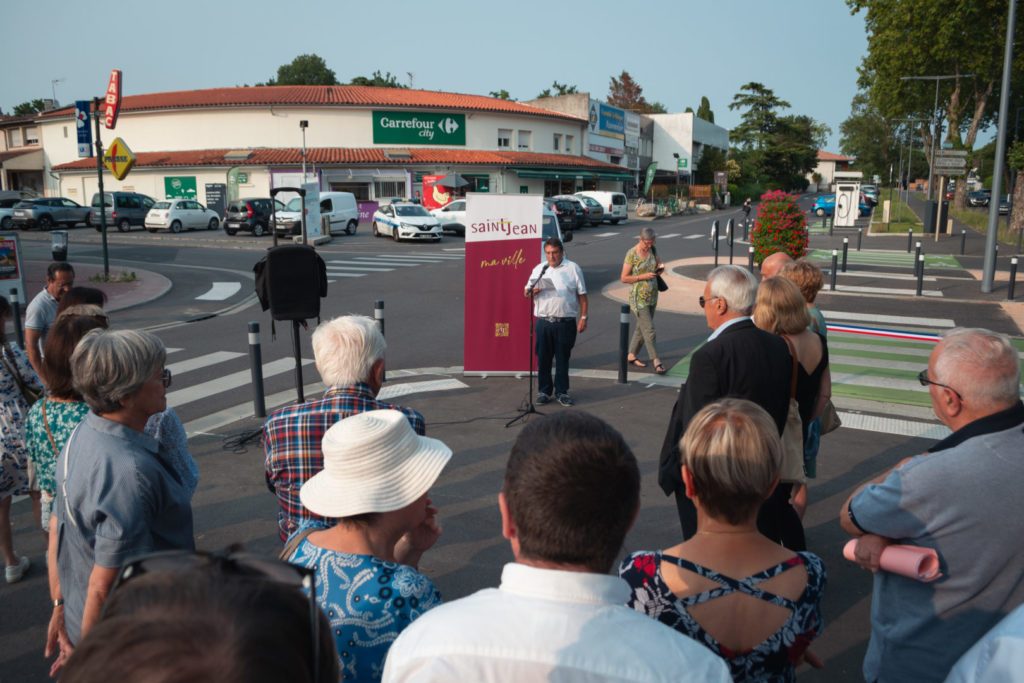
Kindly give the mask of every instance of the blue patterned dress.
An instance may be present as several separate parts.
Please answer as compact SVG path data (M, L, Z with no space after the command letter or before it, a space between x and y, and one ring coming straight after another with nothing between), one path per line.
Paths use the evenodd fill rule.
M23 351L14 345L0 344L0 351L3 355L3 362L0 366L0 500L13 495L25 495L29 492L28 471L28 453L25 442L24 424L29 407L11 371L17 372L22 382L27 385L38 389L42 386Z
M619 574L631 587L629 606L703 644L725 660L735 682L790 682L795 680L795 668L810 644L824 630L820 605L826 581L826 572L821 559L812 553L800 552L790 559L743 579L734 579L686 560L656 552L643 551L631 554L620 565ZM688 606L700 604L735 592L743 593L789 609L792 614L782 627L751 650L744 652L733 651L718 642L689 614ZM719 584L716 588L682 598L676 596L665 582L660 571L661 561L672 563ZM760 589L758 585L788 570L802 565L807 573L807 585L802 595L795 601Z
M315 569L317 601L330 624L338 652L341 681L377 681L381 679L387 653L392 643L405 628L423 613L441 603L441 596L431 580L411 567L382 560L373 556L349 554L321 548L304 539L289 559L291 563Z

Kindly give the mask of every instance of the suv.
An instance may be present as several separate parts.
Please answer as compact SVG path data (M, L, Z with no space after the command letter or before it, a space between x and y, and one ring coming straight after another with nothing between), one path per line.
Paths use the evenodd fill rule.
M557 216L560 225L563 231L572 231L580 228L585 221L584 210L578 202L565 199L554 199L548 198L544 200L553 206L553 210Z
M604 211L601 205L595 200L589 197L573 195L556 195L554 199L563 199L571 201L577 204L580 218L579 228L583 228L585 223L593 226L597 226L602 222L604 215Z
M233 236L240 230L247 231L258 237L268 233L275 204L277 211L287 210L285 206L281 201L268 198L250 198L235 200L228 203L225 213L223 225L226 234Z
M107 225L116 225L119 232L127 232L134 226L143 227L146 216L156 200L141 193L116 191L114 192L104 192L105 199L102 203L106 211ZM97 231L101 231L101 222L99 212L101 206L100 195L97 191L93 196L91 204L92 208L88 221Z
M90 210L69 199L61 197L54 198L40 198L23 200L13 207L12 220L13 225L23 230L37 226L42 230L49 230L58 225L65 224L69 227L73 227L79 223L89 223L89 216Z

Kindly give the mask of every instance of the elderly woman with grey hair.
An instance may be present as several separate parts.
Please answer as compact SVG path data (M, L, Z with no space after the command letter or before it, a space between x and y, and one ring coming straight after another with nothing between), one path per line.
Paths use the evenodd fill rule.
M96 621L121 565L132 556L161 550L194 549L190 486L145 428L150 417L166 409L166 391L172 376L164 367L166 352L161 340L147 332L127 330L94 330L85 335L70 358L74 385L91 410L69 438L58 459L56 470L57 489L50 529L49 568L53 612L48 629L46 655L58 654L51 673L57 673L75 645Z
M665 374L666 370L659 358L656 348L656 333L653 320L658 298L658 289L657 276L664 271L664 264L658 259L655 247L656 233L651 227L644 227L637 238L638 243L626 253L620 277L621 282L632 285L629 296L629 304L637 322L636 328L629 346L627 359L629 363L639 368L643 368L647 365L636 356L642 346L645 346L654 366L655 373Z

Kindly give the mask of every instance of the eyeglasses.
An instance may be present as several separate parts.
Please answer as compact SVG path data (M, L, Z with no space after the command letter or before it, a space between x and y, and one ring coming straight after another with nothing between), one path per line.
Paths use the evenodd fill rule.
M269 580L275 583L300 589L305 593L308 602L312 637L312 681L320 681L320 612L316 601L315 580L315 571L309 568L249 553L240 552L228 547L226 551L214 552L175 550L157 552L137 558L123 566L111 590L111 594L119 588L133 579L148 573L161 572L184 572L213 567L225 575Z
M962 395L954 389L948 385L933 381L928 378L928 372L927 368L918 373L918 380L922 386L928 386L929 384L948 389L954 393L961 402L964 402Z
M721 297L712 296L706 299L703 295L698 298L699 305L702 309L705 308L705 305L710 302Z
M172 374L170 370L165 368L162 372L161 378L164 387L169 388L172 383Z

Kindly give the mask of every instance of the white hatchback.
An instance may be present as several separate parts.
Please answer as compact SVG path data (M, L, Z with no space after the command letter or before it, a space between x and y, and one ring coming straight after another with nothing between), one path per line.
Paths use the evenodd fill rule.
M408 203L394 203L382 206L373 214L372 232L375 237L390 236L397 242L401 239L441 241L443 232L441 223L422 206L418 204Z
M174 233L180 232L184 229L202 229L217 230L220 224L220 218L217 213L192 200L179 198L155 202L145 217L144 226L149 232L154 233L162 229L169 230Z
M465 235L466 199L459 199L449 203L446 206L432 210L430 213L440 221L444 231L461 235Z

